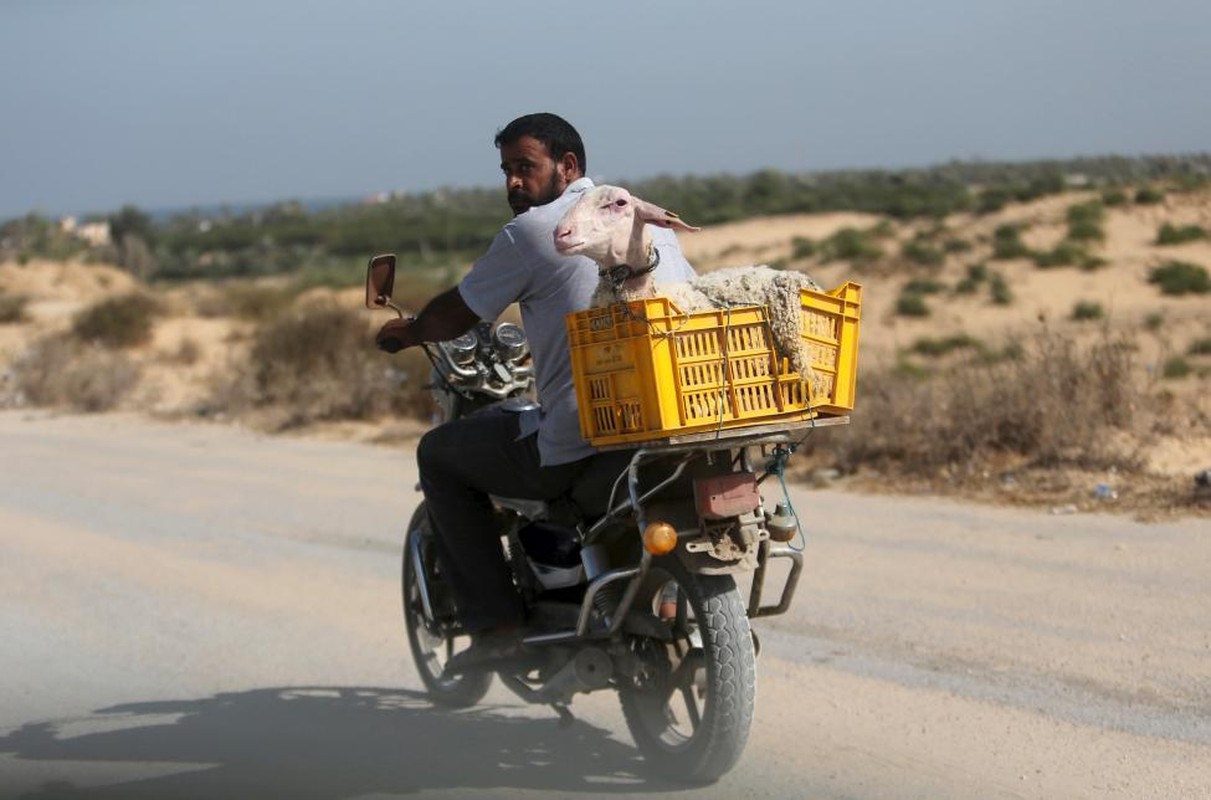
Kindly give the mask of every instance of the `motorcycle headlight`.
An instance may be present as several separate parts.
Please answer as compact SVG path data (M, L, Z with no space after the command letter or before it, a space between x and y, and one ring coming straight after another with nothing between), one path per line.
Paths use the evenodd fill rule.
M478 340L474 332L468 332L442 344L454 363L460 366L465 366L474 363Z
M494 344L502 359L509 361L515 361L524 357L528 352L528 342L524 330L516 324L505 322L498 325L495 329L493 335Z

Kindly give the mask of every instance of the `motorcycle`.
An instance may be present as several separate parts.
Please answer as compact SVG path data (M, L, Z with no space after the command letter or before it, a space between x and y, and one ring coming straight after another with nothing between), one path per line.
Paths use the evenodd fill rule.
M433 703L450 707L469 707L482 700L495 675L525 702L550 705L565 724L573 719L569 706L575 694L607 690L618 693L625 721L641 754L656 770L681 781L715 781L737 763L748 739L754 712L758 641L749 620L787 612L802 570L797 518L786 502L768 510L759 488L769 477L779 477L795 445L796 424L779 429L724 431L677 444L663 443L605 451L595 458L567 496L548 503L495 497L499 535L514 581L527 609L526 658L483 671L449 674L444 666L468 642L445 584L423 500L412 516L405 536L402 571L403 617L413 661ZM423 344L431 363L437 425L497 402L517 412L536 407L531 398L533 383L524 331L517 325L480 323L471 331L451 341ZM371 259L367 270L366 307L405 313L392 302L396 257L386 254ZM775 603L763 602L772 562L789 564ZM737 576L747 576L747 599L737 586Z

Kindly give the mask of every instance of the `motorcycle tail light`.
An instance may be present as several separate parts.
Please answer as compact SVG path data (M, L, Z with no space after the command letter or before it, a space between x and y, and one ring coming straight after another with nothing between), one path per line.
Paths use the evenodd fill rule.
M663 555L672 551L677 546L677 533L674 527L667 522L657 521L647 526L643 534L643 541L645 549L653 555Z

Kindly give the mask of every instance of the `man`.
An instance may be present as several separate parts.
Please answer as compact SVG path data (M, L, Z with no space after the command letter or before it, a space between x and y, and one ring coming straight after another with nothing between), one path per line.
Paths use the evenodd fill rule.
M524 612L501 549L489 493L505 497L548 500L567 492L595 451L580 435L565 321L566 314L586 308L598 280L596 264L584 257L559 256L553 245L553 229L581 194L594 184L585 177L586 159L582 140L573 126L554 114L537 113L515 119L495 136L514 220L506 224L459 285L433 299L414 320L393 320L385 324L376 337L379 348L392 352L427 341L446 341L471 329L479 320L495 320L511 303L518 302L531 347L541 412L520 414L493 409L440 426L422 437L417 452L421 483L438 544L438 550L462 624L472 634L472 647L448 666L454 671L519 654ZM659 253L656 281L682 281L694 275L670 230L653 228L653 243Z

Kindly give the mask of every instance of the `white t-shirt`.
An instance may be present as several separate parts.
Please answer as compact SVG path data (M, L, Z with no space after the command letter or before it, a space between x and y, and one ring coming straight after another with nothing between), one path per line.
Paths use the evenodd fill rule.
M584 256L564 256L556 253L552 232L567 211L593 183L586 177L571 183L560 197L545 205L535 206L506 224L460 284L459 292L467 306L483 320L495 320L511 303L518 302L532 352L538 398L542 408L539 415L522 419L522 437L538 431L538 445L542 465L548 466L571 462L592 454L596 450L581 437L565 321L566 314L586 309L599 279L596 263ZM653 243L661 257L653 279L657 282L685 281L695 273L682 254L675 235L669 230L649 225Z

